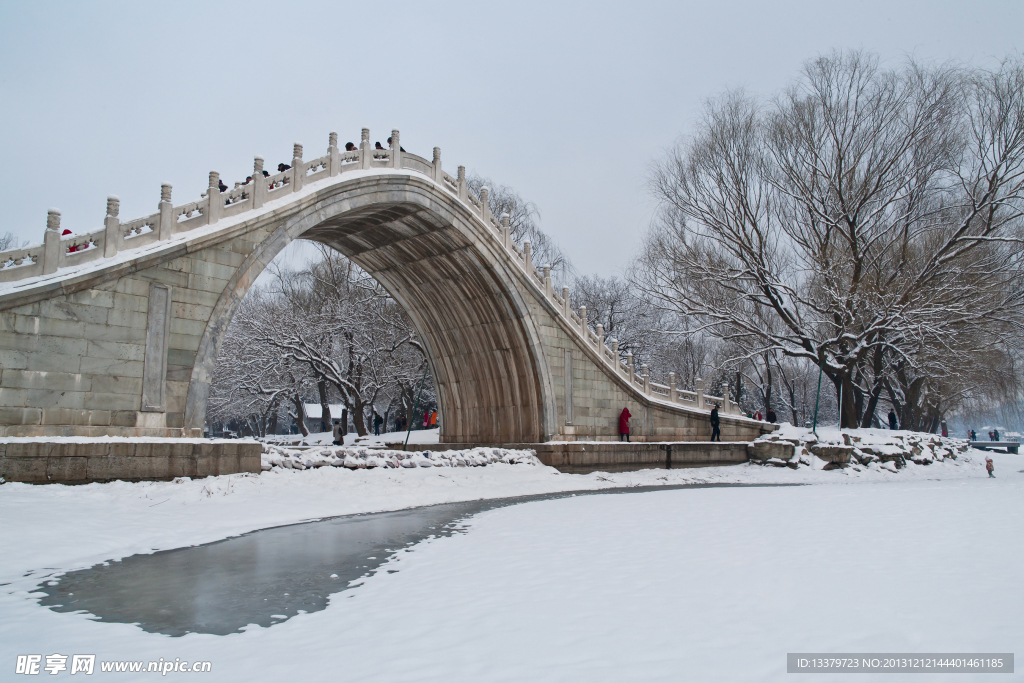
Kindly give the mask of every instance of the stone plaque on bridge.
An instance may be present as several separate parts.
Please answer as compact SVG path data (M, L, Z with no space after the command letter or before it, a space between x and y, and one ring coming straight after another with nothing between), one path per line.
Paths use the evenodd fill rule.
M168 285L152 283L150 287L143 380L141 410L148 412L165 412L165 395L171 304L171 289Z

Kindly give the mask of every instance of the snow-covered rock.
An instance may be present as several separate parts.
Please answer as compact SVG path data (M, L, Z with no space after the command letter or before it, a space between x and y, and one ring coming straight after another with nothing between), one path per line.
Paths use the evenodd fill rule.
M748 453L752 462L756 464L780 466L778 461L784 461L788 467L810 466L814 469L830 470L863 466L880 471L897 472L911 463L925 466L948 459L954 459L970 450L969 443L963 440L913 432L874 429L838 430L834 428L819 429L816 435L810 430L783 424L778 431L763 436L748 445Z

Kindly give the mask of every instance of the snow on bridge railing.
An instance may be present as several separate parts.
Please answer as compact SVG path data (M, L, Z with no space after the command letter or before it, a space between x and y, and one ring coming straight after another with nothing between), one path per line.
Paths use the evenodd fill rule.
M401 150L399 130L393 130L388 149L376 149L370 144L369 129L363 127L358 150L339 150L337 133L330 133L327 155L304 161L302 144L293 145L292 163L274 175L264 170L264 158L255 156L253 174L230 189L221 190L220 173L210 171L207 191L197 200L174 207L171 198L171 184L162 184L157 213L125 222L119 219L119 198L109 196L103 229L82 235L61 236L59 210L49 210L43 244L0 252L0 283L53 273L62 268L116 255L119 251L143 247L201 227L215 224L221 219L260 209L267 202L299 191L306 185L350 171L383 168L409 169L423 174L465 203L494 234L514 262L524 269L528 281L538 287L586 348L594 349L602 363L648 397L701 409L710 403L718 403L725 413L734 412L724 384L722 397L706 395L702 380L696 379L696 392L677 390L674 372L669 375L669 386L652 383L646 365L641 365L641 374L636 374L631 351L622 362L617 339L606 339L602 324L590 329L585 306L577 314L570 308L568 287L563 287L560 297L552 287L550 265L539 268L533 263L532 244L525 240L520 248L512 238L508 214L495 218L491 213L488 187L482 187L478 197L468 186L464 166L459 166L456 178L442 170L440 148L434 146L432 161Z

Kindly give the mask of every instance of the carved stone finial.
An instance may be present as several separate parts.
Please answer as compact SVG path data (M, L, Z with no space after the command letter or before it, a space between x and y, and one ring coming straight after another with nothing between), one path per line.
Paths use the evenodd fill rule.
M329 132L329 147L337 147L338 143L338 136L337 132Z
M457 179L460 183L465 181L465 166L459 166L457 173Z
M391 136L391 145L392 149L400 149L399 135L399 131L393 128Z
M545 265L543 268L543 275L546 279L550 277L551 267L550 265Z
M562 290L562 298L567 300L569 296L569 288L563 285Z
M604 337L604 328L603 324L599 323L596 326L596 331L599 339L603 339Z
M161 202L165 202L170 203L171 201L172 185L169 183L163 183L161 186Z
M264 158L260 156L256 156L254 159L254 172L253 176L258 177L262 176L264 168Z
M500 219L501 226L508 227L510 222L510 215L506 212L501 214Z
M107 198L106 212L106 216L117 217L119 213L119 198L112 195Z
M293 159L302 159L303 151L303 144L296 142L293 146Z
M670 385L675 385L676 383L676 373L670 371L669 376L669 381Z
M648 365L646 364L642 364L641 367L641 376L647 377L648 373Z
M61 213L59 209L53 208L48 210L46 226L46 230L51 230L59 232L60 228Z
M433 147L433 164L439 162L441 157L441 151L440 147Z
M369 143L370 132L369 128L361 128L361 143Z
M212 189L215 188L219 189L219 184L220 176L219 172L211 171L209 174L209 182L208 187Z
M485 204L487 203L489 195L489 187L483 186L480 190L480 198L482 203Z

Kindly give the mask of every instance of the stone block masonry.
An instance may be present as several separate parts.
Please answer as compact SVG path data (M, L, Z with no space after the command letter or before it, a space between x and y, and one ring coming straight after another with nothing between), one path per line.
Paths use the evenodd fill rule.
M195 478L218 475L261 471L261 444L255 442L193 439L104 440L47 438L42 440L28 439L0 439L0 477L8 481L38 484L52 483L79 484L117 480L139 481L146 480L169 480L179 477Z

